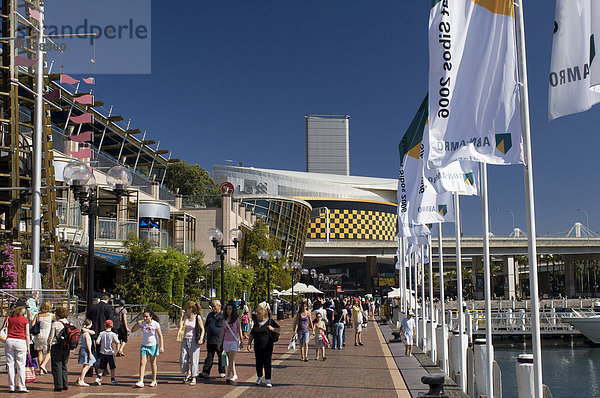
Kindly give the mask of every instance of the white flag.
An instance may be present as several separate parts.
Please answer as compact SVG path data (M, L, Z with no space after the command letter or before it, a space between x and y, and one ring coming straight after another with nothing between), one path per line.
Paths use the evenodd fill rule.
M592 0L557 0L552 53L551 68L549 78L549 119L552 120L559 117L589 110L592 106L600 101L600 94L590 89L591 84L590 65L595 68L600 61L597 54L594 58L594 48L595 44L591 29L592 23Z
M439 168L457 160L467 160L498 164L516 164L523 163L519 91L517 72L514 11L513 0L445 0L436 2L430 11L429 30L429 139L428 168Z

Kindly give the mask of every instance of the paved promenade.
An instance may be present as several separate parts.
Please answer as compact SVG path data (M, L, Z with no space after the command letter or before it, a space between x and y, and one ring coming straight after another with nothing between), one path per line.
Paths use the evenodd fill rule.
M154 388L149 387L150 375L147 369L146 387L139 389L132 387L137 380L140 338L132 338L125 349L126 357L117 358L117 374L118 386L110 386L110 377L103 377L104 386L77 387L75 383L80 366L74 351L69 361L69 391L53 392L52 375L40 375L35 383L28 384L30 397L49 397L53 396L70 397L159 397L174 396L182 398L201 395L207 397L310 397L314 396L329 397L411 397L377 324L371 321L363 333L364 346L353 346L353 330L349 329L347 336L348 343L342 351L327 350L328 360L315 362L312 343L308 362L300 362L299 351L288 352L287 345L291 336L291 319L281 322L282 332L280 340L275 344L273 378L274 388L258 387L255 383L254 353L241 352L236 356L238 383L229 385L216 374L216 363L213 368L211 378L207 380L199 378L196 386L183 385L178 363L179 345L175 339L176 333L172 330L166 337L166 350L159 358L158 386ZM7 373L4 368L0 373L0 397L7 391ZM201 355L202 361L205 356L205 350L203 346ZM87 378L87 382L92 384L94 378Z

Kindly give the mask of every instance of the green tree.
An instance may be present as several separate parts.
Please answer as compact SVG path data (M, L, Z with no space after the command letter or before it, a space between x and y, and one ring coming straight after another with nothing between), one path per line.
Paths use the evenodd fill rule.
M177 191L183 196L183 205L194 207L216 207L220 206L221 200L221 193L219 188L215 183L208 172L200 166L195 164L188 164L184 161L169 165L165 179L165 184L170 190Z
M233 297L242 298L245 291L250 295L256 281L255 274L255 270L252 268L239 265L233 265L227 264L224 269L226 301L235 298ZM221 278L220 269L216 269L214 275L214 284L216 291L217 297L221 298Z
M241 253L242 264L253 268L255 275L255 281L249 293L249 301L256 304L263 300L261 299L267 296L267 268L265 264L259 260L257 254L259 250L264 250L272 254L277 249L283 251L281 240L270 236L268 226L263 220L259 219L254 224L253 229L245 236ZM281 258L278 262L270 261L271 269L271 290L277 286L283 289L291 288L291 278L288 272L283 269L283 263L285 263L285 258Z

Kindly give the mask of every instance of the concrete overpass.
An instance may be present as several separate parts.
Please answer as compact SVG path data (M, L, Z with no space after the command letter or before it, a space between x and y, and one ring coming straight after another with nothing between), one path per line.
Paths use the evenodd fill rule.
M377 273L377 264L396 264L397 243L392 241L342 240L307 240L304 258L305 266L311 268L342 264L359 266L364 265L367 269L367 278ZM564 261L555 265L557 269L565 273L565 293L572 298L576 295L575 263L600 260L600 237L537 237L537 255L562 255ZM528 256L527 237L490 237L490 252L494 262L502 261L505 277L505 296L509 298L515 295L519 285L519 280L528 279L528 269L514 260L516 256ZM481 270L483 261L483 242L481 237L463 237L461 241L462 258L465 266L470 267L475 271ZM455 263L456 243L454 237L444 237L443 242L444 260L448 270L452 270ZM549 267L540 266L539 270L540 274L540 291L550 291ZM438 264L438 247L437 238L432 239L433 263Z

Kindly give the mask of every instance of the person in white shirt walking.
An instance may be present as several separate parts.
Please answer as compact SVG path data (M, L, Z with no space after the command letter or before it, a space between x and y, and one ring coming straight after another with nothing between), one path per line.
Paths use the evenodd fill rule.
M144 387L143 377L144 378L145 369L148 358L152 367L152 380L150 387L157 387L157 358L160 353L164 352L164 340L160 325L155 319L154 321L155 315L151 310L146 310L143 314L143 320L136 323L132 329L132 333L141 327L143 334L142 342L140 350L140 357L139 380L134 386L140 388Z
M405 356L412 356L412 352L414 336L416 332L416 324L413 313L409 311L406 318L403 319L401 325L401 331L405 339Z
M118 349L120 341L119 340L117 334L112 331L113 326L113 321L107 319L104 324L105 330L101 332L96 340L96 344L100 346L99 353L99 364L98 366L99 372L95 382L96 385L101 385L101 379L108 367L110 367L111 377L111 385L117 385L116 376L116 372L115 355Z

